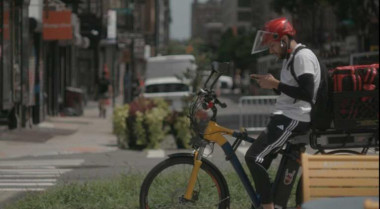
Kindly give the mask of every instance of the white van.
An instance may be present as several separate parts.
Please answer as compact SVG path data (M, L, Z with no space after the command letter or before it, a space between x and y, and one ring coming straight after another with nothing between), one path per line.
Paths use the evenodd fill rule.
M147 98L162 98L166 100L169 104L172 110L176 111L181 112L186 104L184 102L184 98L190 96L192 92L192 88L188 83L175 77L163 77L159 78L154 78L146 80L143 92L143 96Z
M166 56L149 57L147 60L145 72L145 78L148 79L162 77L183 77L185 73L189 73L191 76L195 76L195 71L196 73L197 66L195 62L195 57L192 55L170 55Z
M184 107L185 103L183 101L184 98L190 96L192 92L191 82L195 76L197 67L195 63L195 57L192 55L171 55L167 56L160 56L148 58L147 61L145 73L145 82L143 92L143 96L149 98L162 98L169 102L172 110L178 111L182 111Z

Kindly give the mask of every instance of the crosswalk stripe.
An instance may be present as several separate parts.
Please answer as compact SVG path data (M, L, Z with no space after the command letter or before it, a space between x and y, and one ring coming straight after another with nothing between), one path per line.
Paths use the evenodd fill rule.
M53 173L62 174L70 171L73 169L0 169L0 176L2 172L3 173L9 173L26 174L55 174Z
M165 151L163 150L148 150L147 153L147 158L164 158L165 156Z
M68 168L56 168L61 166L65 167L80 166L85 161L82 159L68 159L66 160L24 160L18 161L14 160L10 161L0 161L0 192L9 192L32 191L44 191L49 187L55 185L59 176L73 170Z
M38 187L45 186L52 186L56 184L54 183L24 183L26 182L18 183L13 182L11 183L0 183L0 187L3 186L20 186L24 187L35 186L40 186Z
M29 160L19 161L12 160L14 161L0 161L0 167L7 166L17 167L18 166L27 166L31 167L38 166L71 166L80 165L85 162L84 161L83 159L71 159L67 160L39 160L33 161Z
M0 188L0 191L9 192L26 192L39 191L43 191L47 189L45 188Z
M59 174L20 174L4 175L0 174L0 178L46 178L59 177Z
M55 182L58 180L54 179L0 179L0 183L18 182L42 182L40 183L47 182Z

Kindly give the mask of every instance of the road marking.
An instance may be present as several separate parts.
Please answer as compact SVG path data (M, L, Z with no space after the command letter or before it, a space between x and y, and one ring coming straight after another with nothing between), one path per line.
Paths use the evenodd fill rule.
M36 126L38 126L42 128L53 128L56 126L52 123L46 122L41 122L41 123Z
M6 175L0 174L0 178L49 178L58 177L61 175L57 174L18 174Z
M0 179L0 183L17 182L15 183L22 182L42 182L40 183L47 182L55 182L58 180L54 179Z
M20 186L24 187L35 186L40 186L38 187L45 186L52 186L56 184L54 183L27 183L23 182L21 183L17 183L11 182L13 183L0 183L0 187L5 186Z
M8 173L25 174L62 174L70 171L73 169L0 169L0 175L3 173Z
M0 167L7 166L17 167L18 166L27 166L31 167L40 166L71 166L80 165L85 162L84 161L83 159L71 159L67 160L37 160L33 161L29 160L19 161L0 161Z
M165 156L165 151L163 150L148 150L147 153L147 158L164 158Z
M26 192L39 191L43 191L47 189L45 188L0 188L0 191L9 192Z
M57 179L61 175L73 170L64 168L66 169L56 168L61 166L66 167L64 166L70 167L79 166L85 161L82 159L68 159L66 160L22 160L0 161L0 192L14 192L37 191L45 191L48 187L53 186L57 183Z

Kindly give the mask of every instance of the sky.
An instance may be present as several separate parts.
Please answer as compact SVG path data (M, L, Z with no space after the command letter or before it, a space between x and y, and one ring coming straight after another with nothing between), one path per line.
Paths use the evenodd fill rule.
M193 1L194 0L170 0L171 13L172 21L170 28L170 38L173 39L179 39L181 40L190 38L191 32L191 5ZM207 0L199 0L199 2L204 2Z

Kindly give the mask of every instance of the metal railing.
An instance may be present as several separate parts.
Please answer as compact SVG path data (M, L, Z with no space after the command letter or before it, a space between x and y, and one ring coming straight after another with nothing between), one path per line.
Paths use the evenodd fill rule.
M274 109L276 101L279 96L244 96L239 99L239 106L240 110L239 119L239 127L243 127L247 129L247 131L252 132L263 131L267 125L269 121L271 115Z

